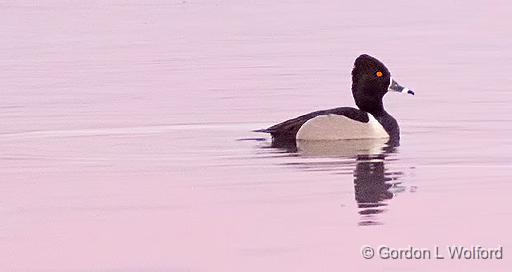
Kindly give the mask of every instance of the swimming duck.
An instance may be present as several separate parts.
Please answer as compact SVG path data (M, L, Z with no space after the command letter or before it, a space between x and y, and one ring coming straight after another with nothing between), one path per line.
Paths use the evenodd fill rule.
M400 85L392 79L390 72L382 62L371 56L364 54L356 58L352 72L352 94L358 109L350 107L342 107L312 112L283 122L262 130L256 130L256 132L270 133L274 142L280 142L302 140L337 140L360 139L373 139L388 138L390 142L397 144L400 138L400 131L397 121L384 109L383 98L388 91L403 93L414 95L413 91Z

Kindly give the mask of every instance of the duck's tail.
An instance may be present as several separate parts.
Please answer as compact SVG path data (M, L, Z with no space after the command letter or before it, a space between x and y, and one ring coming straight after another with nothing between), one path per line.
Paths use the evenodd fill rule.
M252 130L252 132L263 133L270 133L269 129L267 128L268 129L264 129Z

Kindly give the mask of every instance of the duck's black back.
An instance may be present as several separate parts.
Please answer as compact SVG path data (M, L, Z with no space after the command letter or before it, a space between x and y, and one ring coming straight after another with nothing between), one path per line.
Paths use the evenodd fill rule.
M266 129L258 130L256 132L261 132L270 133L275 140L291 140L295 141L296 135L299 130L304 123L313 118L322 115L327 115L332 114L341 115L354 120L361 122L368 122L369 118L366 112L354 108L348 107L341 107L325 110L315 111L283 122L275 125Z

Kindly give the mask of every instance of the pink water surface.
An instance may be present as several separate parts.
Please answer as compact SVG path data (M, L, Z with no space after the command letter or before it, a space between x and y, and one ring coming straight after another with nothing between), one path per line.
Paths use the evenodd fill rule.
M455 271L505 271L511 267L511 236L512 118L510 113L512 77L512 4L507 1L294 1L192 1L49 1L4 1L0 3L0 253L0 271ZM379 154L377 159L366 159L346 149L332 155L314 151L297 153L271 148L268 137L250 131L317 109L354 105L350 91L350 71L355 57L364 52L384 61L397 81L417 91L415 97L388 94L385 107L398 119L403 134L400 148ZM503 260L365 260L360 253L364 245L402 247L466 246L505 247Z

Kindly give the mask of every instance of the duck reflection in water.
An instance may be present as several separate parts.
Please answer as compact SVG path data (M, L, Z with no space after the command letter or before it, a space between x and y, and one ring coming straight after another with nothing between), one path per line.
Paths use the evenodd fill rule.
M324 162L307 161L298 165L294 164L302 169L311 170L320 169L344 174L348 171L339 171L348 168L353 169L355 199L357 203L361 217L359 225L364 226L381 224L377 216L385 211L389 201L393 198L395 194L404 191L405 187L401 185L400 179L404 174L399 171L390 171L386 166L386 159L396 157L392 155L397 152L395 144L391 144L385 139L365 139L363 140L325 141L298 141L294 144L279 145L274 142L271 147L280 149L286 152L298 154L302 157L311 158L333 158L334 160L328 163ZM355 169L353 163L355 158ZM349 160L341 160L339 159L351 159Z
M405 190L400 185L398 180L402 173L400 172L391 172L386 169L384 163L386 155L381 154L377 156L373 155L358 155L354 172L355 199L358 205L361 216L361 220L360 225L371 225L380 224L375 219L376 215L382 213L387 205L386 201L392 199L395 193Z

